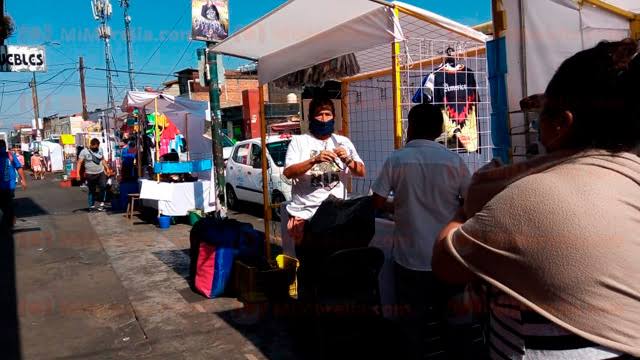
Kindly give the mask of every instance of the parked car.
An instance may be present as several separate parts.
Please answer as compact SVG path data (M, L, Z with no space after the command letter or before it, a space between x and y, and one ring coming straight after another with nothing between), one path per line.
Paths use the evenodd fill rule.
M237 209L239 200L263 205L263 187L261 153L261 138L257 138L238 142L233 147L232 154L226 163L226 175L227 183L226 187L227 197L227 203L230 209ZM290 136L272 136L267 138L269 183L270 195L272 205L291 200L291 186L288 180L283 175L286 154L290 141Z

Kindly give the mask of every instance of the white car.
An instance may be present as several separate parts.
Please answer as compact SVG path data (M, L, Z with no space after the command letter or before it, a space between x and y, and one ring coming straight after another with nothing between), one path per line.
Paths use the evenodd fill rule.
M238 142L233 147L232 154L226 164L226 180L227 204L230 209L237 209L239 200L263 205L263 185L261 155L261 138L256 138ZM283 175L286 154L290 141L290 137L284 136L271 136L267 138L269 184L271 204L277 204L291 200L291 186L288 180Z

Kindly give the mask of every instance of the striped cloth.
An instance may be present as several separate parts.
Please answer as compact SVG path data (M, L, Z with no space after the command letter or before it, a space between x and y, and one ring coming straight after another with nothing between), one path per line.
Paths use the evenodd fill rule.
M513 298L493 288L490 294L490 310L488 339L490 359L531 359L568 360L572 359L581 360L590 360L626 358L619 353L602 347L563 329L529 309Z

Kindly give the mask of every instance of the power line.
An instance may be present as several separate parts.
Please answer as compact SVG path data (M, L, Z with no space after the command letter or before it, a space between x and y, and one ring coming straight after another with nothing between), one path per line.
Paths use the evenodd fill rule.
M137 75L158 76L175 76L175 74L158 73L154 73L137 71L133 71L132 73ZM107 71L107 69L101 68L96 68L86 67L85 69L91 70L102 71ZM116 72L124 73L128 73L128 71L120 70ZM117 71L111 70L111 72L115 72Z
M177 67L183 59L190 47L193 41L193 39L190 39L188 43L177 62L176 63L173 67L170 72L172 74L174 74L174 72ZM164 82L169 78L175 75L166 75L168 76L164 78L162 82Z
M169 37L168 35L158 46L140 69L140 71L144 70L144 69L153 58L163 45L168 41ZM183 12L183 13L179 19L178 19L169 32L170 34L176 28L179 23L184 17L186 13L187 12Z
M39 105L44 102L62 88L62 85L61 85L57 87L45 97L41 100L38 101L38 105ZM33 105L32 105L30 110L25 111L20 113L12 114L4 114L3 116L7 117L12 116L10 117L15 117L23 115L34 111L34 109ZM75 76L75 71L68 76L64 79L62 84L65 84L74 74ZM18 99L20 98L19 96Z
M2 95L0 99L0 112L1 112L3 104L5 91L5 85L3 82Z

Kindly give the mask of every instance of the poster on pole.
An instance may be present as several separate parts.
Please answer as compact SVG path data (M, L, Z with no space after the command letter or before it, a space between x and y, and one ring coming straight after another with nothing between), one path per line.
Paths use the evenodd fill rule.
M43 46L28 46L7 45L3 46L0 46L0 72L46 72L46 63L45 50Z
M229 13L228 0L192 0L192 39L212 42L220 42L228 37L229 29Z

